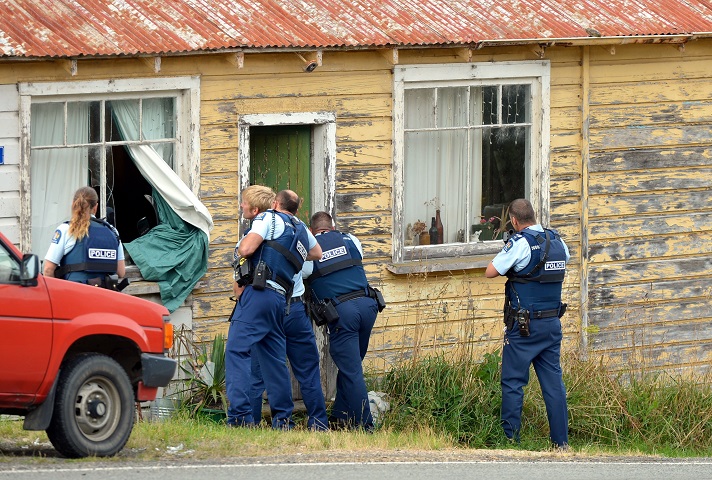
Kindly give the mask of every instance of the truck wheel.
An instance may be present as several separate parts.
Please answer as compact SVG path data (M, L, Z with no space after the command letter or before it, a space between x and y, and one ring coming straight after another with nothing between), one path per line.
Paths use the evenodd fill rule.
M58 383L52 420L46 432L51 443L59 453L68 458L79 458L89 456L112 456L119 452L127 442L133 427L134 419L134 392L128 377L122 367L110 357L99 354L82 354L70 360L63 366Z

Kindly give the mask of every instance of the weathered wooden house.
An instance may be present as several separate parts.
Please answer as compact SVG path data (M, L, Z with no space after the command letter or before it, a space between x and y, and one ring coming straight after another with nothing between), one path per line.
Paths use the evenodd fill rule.
M503 281L486 281L483 270L502 245L496 236L509 201L524 195L533 202L541 222L561 231L572 253L564 289L569 308L564 320L568 347L609 358L612 367L707 371L712 364L712 199L712 7L703 0L590 0L360 0L323 2L316 0L97 0L4 0L0 10L0 229L24 250L44 255L54 226L66 218L72 189L90 182L101 193L101 212L113 212L125 244L140 238L139 220L152 217L152 205L143 198L154 189L182 192L170 206L210 239L205 272L174 305L173 317L206 338L225 330L231 308L231 253L240 233L239 191L251 182L295 189L306 199L302 215L323 209L334 213L339 228L363 240L369 277L383 291L390 305L379 317L366 361L369 368L380 372L405 359L435 351L480 355L500 346ZM159 299L161 286L132 266L129 293ZM443 223L443 243L433 244L418 232L429 227L438 209ZM136 160L142 154L151 158L151 169Z

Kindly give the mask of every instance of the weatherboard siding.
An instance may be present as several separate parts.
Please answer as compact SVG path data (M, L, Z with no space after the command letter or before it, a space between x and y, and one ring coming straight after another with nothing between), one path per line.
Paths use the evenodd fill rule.
M712 277L710 184L712 160L712 40L688 43L683 50L671 45L619 45L615 47L551 47L542 52L551 63L549 165L551 226L562 234L572 252L563 291L569 310L562 320L566 349L586 348L603 356L613 369L640 368L705 371L712 365L711 293ZM74 77L64 61L0 63L0 89L11 92L18 82L64 81L140 77L200 76L200 197L213 216L208 271L192 294L192 327L201 340L228 329L227 319L233 307L231 257L239 232L239 116L250 114L330 112L336 116L336 212L339 228L359 236L366 252L365 267L371 282L383 291L389 307L378 316L365 362L368 371L382 372L401 362L436 352L479 357L502 346L503 279L486 280L483 267L426 274L396 275L387 270L392 248L393 74L394 59L400 64L537 60L541 49L511 46L476 50L444 48L377 51L323 52L322 65L309 75L301 70L301 60L292 53L245 53L241 69L234 54L211 54L164 57L158 73L146 62L131 58L80 60ZM19 132L5 121L0 127L6 148L0 188L0 228L19 232L19 177ZM0 117L12 122L18 111L0 102Z
M590 49L590 149L588 186L589 278L588 315L590 347L608 357L613 368L705 372L712 363L712 302L712 245L709 240L712 223L710 192L712 180L712 50L708 42L694 42L681 48L671 45L618 47L613 54L603 49Z

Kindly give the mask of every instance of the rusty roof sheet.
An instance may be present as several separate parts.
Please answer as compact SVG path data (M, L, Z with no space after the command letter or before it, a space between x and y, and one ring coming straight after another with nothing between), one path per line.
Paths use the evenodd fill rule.
M687 35L709 35L712 31L712 4L706 0L323 0L1 0L0 9L0 57L72 57L83 56L161 54L230 49L397 47L436 45L475 45L482 42L521 42L579 38Z

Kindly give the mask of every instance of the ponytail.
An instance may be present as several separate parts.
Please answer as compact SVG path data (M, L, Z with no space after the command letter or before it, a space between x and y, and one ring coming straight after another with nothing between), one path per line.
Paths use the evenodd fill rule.
M69 224L69 234L75 237L77 241L81 240L88 235L89 227L91 220L92 209L98 204L98 196L95 190L88 186L79 188L75 193L72 204L72 217Z

